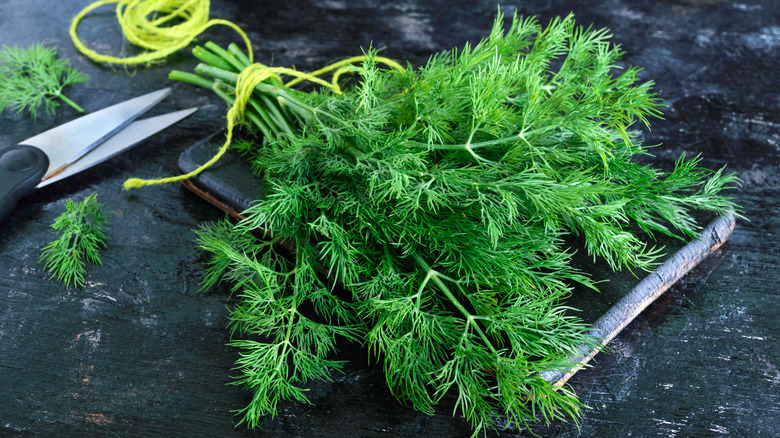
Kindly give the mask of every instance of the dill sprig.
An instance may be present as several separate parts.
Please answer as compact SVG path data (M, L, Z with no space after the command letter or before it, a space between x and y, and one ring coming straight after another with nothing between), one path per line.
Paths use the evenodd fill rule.
M99 247L105 247L106 242L105 227L106 219L102 211L103 206L96 200L96 194L92 193L80 202L76 202L70 199L65 202L66 211L56 218L51 227L59 233L59 238L51 242L43 248L42 255L39 261L44 263L44 270L50 271L52 276L64 282L66 286L73 285L77 287L83 286L85 282L85 259L98 265L102 265L99 255Z
M253 391L253 400L243 411L245 422L255 427L262 415L276 414L280 399L305 401L306 381L329 378L341 365L332 359L338 337L360 340L384 369L388 386L399 401L429 414L445 395L454 394L455 410L469 420L476 434L494 427L496 414L516 423L578 417L583 406L569 388L557 388L539 376L543 371L567 369L569 357L584 345L599 345L565 301L576 285L597 288L588 275L572 265L571 236L613 269L651 270L663 252L651 244L655 232L686 239L700 230L692 215L697 209L721 213L737 207L720 192L740 183L734 174L699 168L700 157L680 157L672 171L662 172L635 160L648 152L630 127L660 115L660 101L649 82L639 82L639 68L619 66L622 50L609 42L609 31L577 27L572 16L553 20L544 28L533 18L513 18L507 28L500 13L487 39L432 56L424 66L402 72L380 70L373 61L376 51L368 49L366 62L353 68L358 77L355 86L336 96L327 90L304 93L270 82L258 85L248 108L247 126L264 135L254 148L242 147L266 187L265 196L243 213L248 217L235 225L227 221L202 227L198 234L200 248L211 255L204 287L226 280L238 299L231 315L232 345L240 349L237 383ZM193 74L174 72L172 78L210 87L230 103L236 74L246 65L237 51L212 45L198 51L203 62ZM257 238L258 228L275 236L270 240ZM280 240L292 250L290 256L279 251Z
M0 50L0 112L7 107L11 107L20 113L26 109L32 119L36 119L39 108L43 105L47 113L53 115L58 105L58 101L63 101L80 113L84 112L83 108L64 95L62 91L66 87L73 84L86 82L87 78L85 74L73 68L67 60L57 58L57 49L46 47L41 43L35 43L27 47L3 46Z

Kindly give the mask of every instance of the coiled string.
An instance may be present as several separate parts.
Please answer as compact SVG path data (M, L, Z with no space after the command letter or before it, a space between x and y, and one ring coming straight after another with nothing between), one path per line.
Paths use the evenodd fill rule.
M99 0L86 7L75 16L70 26L70 36L79 51L94 61L122 65L148 64L161 59L189 45L192 40L208 28L215 25L225 25L235 30L244 39L250 61L253 55L249 38L237 25L229 21L220 19L209 19L210 0ZM104 5L116 3L116 16L124 35L129 42L148 51L135 56L121 58L98 53L86 47L78 37L77 31L80 21L90 12Z
M210 0L99 0L86 7L75 16L70 26L70 36L78 50L93 61L121 65L150 64L188 46L192 40L208 28L215 25L225 25L235 30L245 42L250 63L254 57L251 44L246 34L235 23L220 19L209 19ZM183 180L198 174L219 160L231 144L234 126L244 120L244 110L256 86L271 77L279 78L280 73L295 77L284 86L290 87L304 80L328 87L336 94L342 94L337 78L346 71L351 70L348 66L365 60L365 56L357 56L337 62L311 73L300 72L293 69L252 64L239 74L235 92L235 101L227 114L227 126L226 141L214 157L195 170L187 174L172 177L150 180L131 178L123 183L126 189ZM148 51L138 55L122 58L98 53L86 47L78 37L77 31L80 22L87 14L101 6L116 3L116 15L124 36L133 44ZM404 68L394 61L383 57L375 57L375 61L400 71ZM336 70L330 82L323 80L319 76Z

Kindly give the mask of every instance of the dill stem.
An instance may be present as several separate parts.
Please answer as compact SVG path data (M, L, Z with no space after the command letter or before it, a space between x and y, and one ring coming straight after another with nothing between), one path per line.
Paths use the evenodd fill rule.
M242 71L245 67L245 65L230 53L218 45L210 41L205 43L205 47L210 50L225 61L226 61L234 68L238 71Z
M228 70L232 69L232 65L225 60L206 49L200 46L196 46L192 51L193 55L194 56L201 61L206 63L210 65L216 66L223 69Z
M414 259L421 268L427 272L425 281L431 280L435 283L448 299L466 319L468 324L472 326L492 354L499 356L497 352L477 322L478 319L484 319L470 313L451 292L441 279L438 271L431 268L428 264L419 254L413 253L412 255Z
M274 131L271 127L274 125L274 122L268 114L264 111L256 100L253 98L248 101L250 105L259 115L261 119L253 122L259 127L263 133L267 138L272 138ZM252 114L251 112L248 114Z
M57 93L57 97L80 113L84 113L84 109L76 103L67 97L63 94L59 93Z
M211 89L214 81L211 81L195 74L190 73L176 70L172 70L169 74L169 79L188 83L200 86Z
M275 122L276 120L277 125L289 135L293 136L293 131L287 119L283 115L278 107L268 96L264 95L259 95L262 102L269 111L269 115Z
M219 83L191 73L173 70L169 74L169 79L188 83L210 89L229 104L233 105L234 99L222 90ZM248 109L245 114L248 119L263 132L263 135L269 138L273 137L271 128L268 126L270 122L267 115L263 112L256 101L251 98L250 103L253 109Z
M293 135L293 129L289 120L281 114L278 108L269 97L263 94L258 96L254 95L248 101L250 108L245 108L244 112L248 118L253 114L253 110L262 120L255 121L255 119L250 118L263 132L266 137L273 138L282 133ZM216 93L231 106L235 104L235 88L231 85L217 80L213 88Z
M269 138L273 137L271 128L265 125L265 124L259 115L255 111L255 107L251 108L247 108L244 113L245 118L249 119L252 123L260 129L263 134ZM218 83L214 83L210 88L220 97L232 106L235 100L234 98L226 93L220 88Z
M244 68L250 65L252 63L247 56L243 52L235 43L228 44L228 52L230 53L242 64Z
M518 139L525 139L521 133L513 136L506 137L475 143L449 144L438 144L415 142L409 142L409 144L417 146L423 146L435 150L462 150L475 149L509 143Z
M298 294L294 292L300 288L296 285L293 286L292 302L290 308L285 309L289 314L285 335L283 350L276 368L276 372L280 374L282 365L286 362L286 355L288 350L292 343L292 330L296 319L295 317L298 312L297 309ZM292 272L296 272L300 269L302 262L302 251L296 251L296 261L295 266ZM300 248L300 239L296 243L296 247ZM299 277L296 276L294 280L297 284Z
M286 360L287 351L291 345L292 331L293 326L295 322L295 316L297 312L297 303L296 301L297 297L293 297L293 306L286 310L289 314L289 318L285 334L285 338L283 342L283 350L279 356L279 360L277 364L276 371L277 373L281 373L281 369L282 365L286 363L287 359ZM283 376L283 378L287 378L287 376Z

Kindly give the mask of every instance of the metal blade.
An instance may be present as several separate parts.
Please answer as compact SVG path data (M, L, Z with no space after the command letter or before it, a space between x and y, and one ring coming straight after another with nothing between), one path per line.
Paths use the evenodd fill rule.
M171 92L170 88L166 88L134 98L81 117L23 141L18 144L36 146L45 152L51 162L46 175L50 175L80 158L156 104Z
M118 154L134 146L143 140L177 122L196 111L196 107L179 111L135 121L108 139L98 147L80 159L65 168L65 170L41 182L36 188L40 188L82 171L109 159Z

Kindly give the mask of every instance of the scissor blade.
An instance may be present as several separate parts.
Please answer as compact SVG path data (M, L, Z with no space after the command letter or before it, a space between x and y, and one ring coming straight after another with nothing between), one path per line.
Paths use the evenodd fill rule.
M38 184L37 189L82 171L109 159L118 154L134 146L143 140L177 122L196 111L195 107L133 122L107 140L88 154L65 168L65 170Z
M36 146L45 152L49 158L50 164L45 178L65 166L79 159L118 131L126 126L165 97L171 92L170 88L166 88L134 98L81 117L23 141L18 144Z

